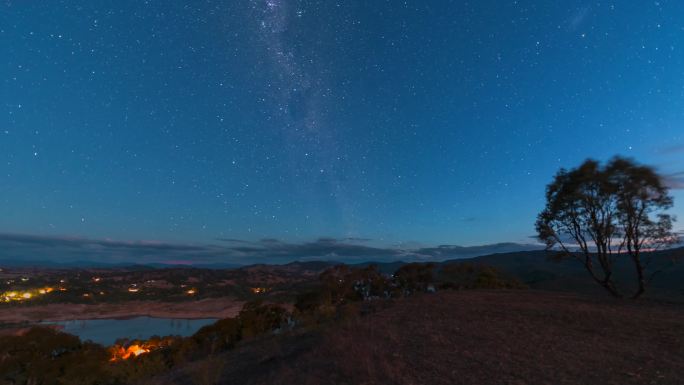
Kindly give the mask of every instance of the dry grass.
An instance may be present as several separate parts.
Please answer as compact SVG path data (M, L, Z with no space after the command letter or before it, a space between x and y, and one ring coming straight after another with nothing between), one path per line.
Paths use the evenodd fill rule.
M462 291L425 295L397 302L394 306L344 324L320 334L310 333L304 336L272 339L245 345L223 357L230 362L218 383L227 384L555 384L684 384L684 309L670 305L592 300L569 295L528 291Z

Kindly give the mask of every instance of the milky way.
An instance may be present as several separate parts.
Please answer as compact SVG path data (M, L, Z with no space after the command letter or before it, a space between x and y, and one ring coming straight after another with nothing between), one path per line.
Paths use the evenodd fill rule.
M119 242L157 241L174 244L210 245L218 238L259 242L264 238L301 246L320 239L370 239L364 245L373 248L421 249L441 244L477 245L504 242L530 243L535 215L543 208L544 187L560 167L574 167L588 157L606 160L617 153L657 167L675 190L675 213L681 217L684 130L684 2L626 2L441 1L342 1L277 0L168 2L125 0L104 4L92 2L3 2L0 20L0 233Z

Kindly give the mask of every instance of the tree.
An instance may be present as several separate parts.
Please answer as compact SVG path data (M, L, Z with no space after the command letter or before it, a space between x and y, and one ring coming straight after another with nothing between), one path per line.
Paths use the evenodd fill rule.
M435 265L432 263L411 263L401 266L394 274L394 279L398 286L401 288L404 295L410 295L416 292L427 291L429 285L434 284L434 272L433 272Z
M375 264L362 268L351 268L346 265L336 265L324 271L319 278L322 285L320 297L328 299L331 305L337 305L349 302L365 301L377 298L381 298L388 297L390 293L389 282L381 273Z
M617 258L628 257L636 271L636 289L631 298L641 297L652 279L660 270L647 273L653 254L644 259L644 252L658 250L677 243L678 239L672 229L675 218L665 212L674 204L664 180L653 168L637 164L629 159L615 157L604 166L590 158L577 168L569 171L561 169L546 190L546 207L538 216L536 228L539 239L546 243L547 250L556 250L560 258L573 258L581 262L593 279L615 297L622 297L624 293L615 285L614 268Z
M239 314L238 317L240 324L240 334L242 338L254 337L274 331L287 323L288 315L287 311L283 308L274 304L264 304L260 301L253 301L245 304Z

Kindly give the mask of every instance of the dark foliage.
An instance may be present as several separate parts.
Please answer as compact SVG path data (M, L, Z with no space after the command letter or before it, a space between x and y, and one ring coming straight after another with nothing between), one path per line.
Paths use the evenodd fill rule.
M428 291L428 289L433 290L434 288L434 272L435 265L431 263L411 263L401 267L393 274L393 280L404 295L409 295L416 292Z
M105 383L103 379L107 379L105 368L108 357L106 350L101 346L87 342L83 344L77 337L48 328L37 327L32 329L20 336L8 336L0 337L0 381L4 384L59 385L100 384Z
M674 204L664 180L650 167L639 165L628 159L617 157L604 166L593 160L587 160L576 169L559 171L546 191L546 208L539 214L536 224L538 236L556 256L578 260L595 281L615 297L623 297L623 292L615 282L614 267L617 258L629 258L634 265L637 288L631 297L636 298L642 295L653 276L661 270L657 269L647 273L651 261L642 259L642 253L676 244L678 240L672 229L674 218L665 212Z
M439 287L443 289L447 288L452 289L521 289L527 287L517 279L506 276L493 267L487 265L464 262L465 263L451 263L446 265L441 268L438 274Z

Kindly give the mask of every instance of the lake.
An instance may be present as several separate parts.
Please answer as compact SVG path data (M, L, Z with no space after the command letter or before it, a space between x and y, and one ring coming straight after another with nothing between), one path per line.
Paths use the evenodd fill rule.
M57 325L61 326L63 331L78 336L82 341L89 340L106 346L114 344L116 340L121 338L138 339L147 339L154 335L160 336L173 335L188 336L193 334L202 327L217 322L216 318L199 319L158 318L142 316L125 319L97 319L44 322L44 324Z

